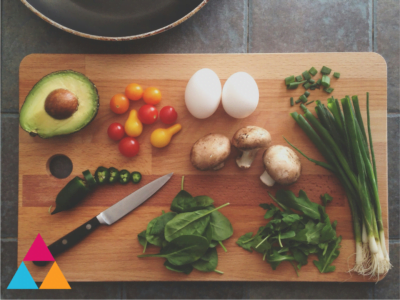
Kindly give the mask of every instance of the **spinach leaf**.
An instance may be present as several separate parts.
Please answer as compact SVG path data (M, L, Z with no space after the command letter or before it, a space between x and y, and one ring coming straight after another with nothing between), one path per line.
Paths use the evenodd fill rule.
M200 271L206 272L210 272L215 270L218 264L218 257L217 250L214 248L209 248L205 254L198 260L191 264L196 269Z
M212 229L210 224L208 224L203 235L208 241L210 245L211 244L213 235L212 233Z
M195 211L201 209L203 209L212 205L213 205L214 201L210 197L206 196L199 196L193 197L191 194L184 190L181 190L173 200L171 204L171 211L174 211L178 213L189 212Z
M193 266L189 264L188 265L176 266L172 264L167 260L166 260L164 264L164 265L167 269L175 272L182 273L189 275L192 271L193 270Z
M210 221L210 213L230 204L228 203L217 208L211 210L205 209L192 212L188 212L179 214L165 225L165 238L167 241L171 241L176 238L183 235L202 235Z
M207 250L209 245L208 241L205 237L194 235L182 235L168 243L164 248L162 248L159 254L147 254L137 256L139 257L160 257L165 258L172 264L176 266L181 266L192 263L201 258Z
M138 234L138 240L141 246L142 244L143 248L144 246L143 253L145 253L147 246L147 242L148 244L146 237L146 230L142 231L142 232Z
M294 257L290 255L282 254L278 253L278 251L274 250L273 250L272 254L266 256L267 260L270 264L271 265L273 270L277 269L276 268L281 262L286 261L290 261L294 260Z
M284 204L285 206L298 211L302 212L306 215L315 220L320 220L320 214L318 209L319 205L310 201L306 194L303 190L300 190L299 197L296 197L294 193L290 191L286 190L279 190L276 194L276 198L279 202Z
M222 241L227 239L233 235L233 230L232 226L230 222L221 212L217 211L213 211L211 214L210 223L212 230L212 239L216 241Z
M177 214L173 212L167 212L169 213L165 213L149 222L146 232L146 240L150 243L157 246L162 247L165 240L164 234L164 230L167 223L174 218Z
M216 241L212 240L209 246L211 248L215 248L218 244L219 246L219 241Z

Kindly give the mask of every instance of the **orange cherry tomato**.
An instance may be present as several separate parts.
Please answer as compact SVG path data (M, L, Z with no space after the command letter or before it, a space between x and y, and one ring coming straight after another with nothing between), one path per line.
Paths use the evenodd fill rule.
M121 114L125 113L129 108L130 103L129 102L128 98L123 94L117 94L113 96L110 102L110 108L114 113Z
M143 94L143 100L148 104L156 105L157 104L161 101L161 97L162 97L161 93L158 88L152 87L148 87L150 88L146 88Z
M126 87L125 92L126 97L131 100L136 101L142 98L143 94L143 90L141 86L135 83L131 83Z

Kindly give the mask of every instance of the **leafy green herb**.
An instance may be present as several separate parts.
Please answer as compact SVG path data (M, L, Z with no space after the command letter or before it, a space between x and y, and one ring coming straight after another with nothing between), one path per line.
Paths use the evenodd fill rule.
M186 191L185 190L181 190L173 200L171 204L171 210L177 212L177 213L188 212L197 211L195 210L203 209L212 205L213 205L214 201L210 197L206 196L200 196L194 197Z
M334 199L327 193L326 193L322 195L320 195L320 196L321 201L323 202L323 206L327 207L326 206Z
M205 254L198 260L193 263L192 264L193 267L198 270L204 272L211 272L215 270L218 264L218 256L216 248L209 248Z
M329 272L332 268L331 264L338 255L338 248L342 237L336 237L336 221L331 224L329 217L322 206L310 201L305 192L300 190L298 197L290 191L279 190L274 197L270 194L271 198L283 209L283 211L273 204L261 204L260 206L267 211L264 217L270 221L264 226L260 227L255 235L251 232L245 234L236 241L237 245L250 252L254 250L263 255L263 260L267 261L275 271L279 264L285 261L289 261L294 267L297 274L301 267L307 264L309 254L318 254L319 260L313 263L323 272Z

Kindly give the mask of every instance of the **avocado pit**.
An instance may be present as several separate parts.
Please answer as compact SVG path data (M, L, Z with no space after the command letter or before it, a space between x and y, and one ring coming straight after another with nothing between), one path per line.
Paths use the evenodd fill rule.
M76 96L71 92L69 90L60 88L53 91L48 95L45 101L45 110L49 115L55 119L61 120L66 119L72 116L78 107L78 100Z

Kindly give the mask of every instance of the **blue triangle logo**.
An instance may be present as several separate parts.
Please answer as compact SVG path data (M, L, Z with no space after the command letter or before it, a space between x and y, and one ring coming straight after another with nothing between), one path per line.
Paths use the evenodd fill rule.
M25 265L22 261L21 264L10 283L7 289L38 289L38 287L34 281L31 275Z

